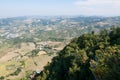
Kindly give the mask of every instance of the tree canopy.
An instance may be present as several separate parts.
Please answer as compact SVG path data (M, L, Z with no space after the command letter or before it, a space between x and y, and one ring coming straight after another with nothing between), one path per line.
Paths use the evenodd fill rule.
M80 38L75 38L71 40L71 43L64 47L64 49L57 54L59 55L53 58L51 63L49 63L45 66L43 71L32 80L120 80L120 42L120 28L115 28L110 31L104 30L102 31L98 34L94 34L94 32L88 34L84 34L79 37Z

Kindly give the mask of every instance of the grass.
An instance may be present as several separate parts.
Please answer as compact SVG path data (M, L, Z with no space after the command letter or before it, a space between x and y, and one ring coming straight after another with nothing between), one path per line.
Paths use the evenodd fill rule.
M8 75L16 70L16 68L21 64L15 61L10 61L5 63L0 64L0 75L4 76ZM15 68L10 70L9 70L6 68L12 65L15 65Z
M50 56L45 53L47 52L42 51L38 53L35 57L29 57L28 55L24 55L27 53L31 51L35 48L33 44L31 43L30 42L28 46L26 43L22 43L21 46L21 48L20 49L13 47L15 48L11 48L11 45L3 46L2 47L0 50L0 51L5 53L5 55L1 58L0 59L0 76L4 76L5 78L5 80L9 79L12 80L18 80L22 77L25 77L27 71L41 71L46 64L51 61L51 59L56 55L52 55ZM18 69L16 68L19 68L22 67L21 70L21 71L17 76L13 75L14 76L7 76L13 73ZM21 57L19 56L23 55L23 57ZM24 65L21 64L25 63L24 64ZM7 60L4 60L5 59Z

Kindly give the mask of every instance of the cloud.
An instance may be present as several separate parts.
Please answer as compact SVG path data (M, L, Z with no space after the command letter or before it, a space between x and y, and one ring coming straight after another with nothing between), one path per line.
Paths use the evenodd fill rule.
M75 5L83 7L97 7L95 6L100 7L104 7L102 6L107 7L120 7L120 0L77 0L75 3Z
M87 12L95 14L100 14L105 15L103 14L114 15L120 15L120 8L119 10L120 4L120 0L76 0L74 4L78 7L76 8L80 8L78 9L82 11L83 9L84 13L86 9L86 13Z

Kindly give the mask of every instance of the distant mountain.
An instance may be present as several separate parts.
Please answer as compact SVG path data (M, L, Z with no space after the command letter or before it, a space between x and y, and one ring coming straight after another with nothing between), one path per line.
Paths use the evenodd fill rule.
M62 39L64 40L74 38L72 37L77 37L85 33L90 33L91 31L95 31L95 33L100 33L98 32L104 29L110 29L111 27L115 27L120 25L120 17L102 17L92 16L88 17L82 16L52 16L50 17L46 16L40 17L42 16L28 16L26 17L22 16L24 17L20 17L8 18L0 19L0 32L2 36L3 37L8 39L9 38L17 38L9 36L9 34L16 35L14 36L19 35L16 37L19 37L26 38L27 35L28 39L31 39L35 41L35 38L37 38L43 41L46 40L53 40L58 39L56 40Z

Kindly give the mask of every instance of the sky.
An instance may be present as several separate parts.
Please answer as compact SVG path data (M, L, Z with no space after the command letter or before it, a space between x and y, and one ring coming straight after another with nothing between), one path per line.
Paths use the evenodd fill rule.
M44 16L48 16L65 15L76 15L93 16L120 16L120 0L0 0L0 17L8 17L25 16L30 16L35 15Z

